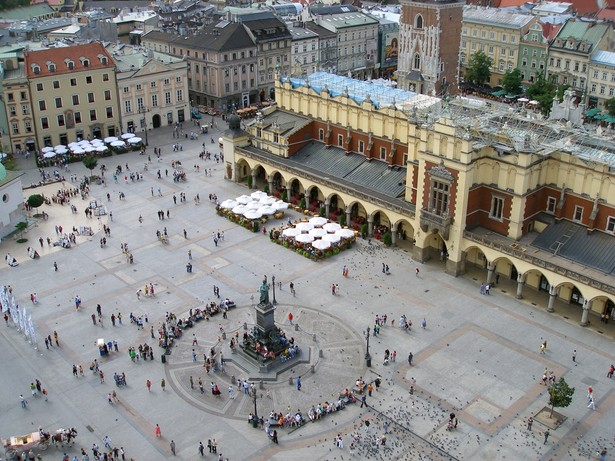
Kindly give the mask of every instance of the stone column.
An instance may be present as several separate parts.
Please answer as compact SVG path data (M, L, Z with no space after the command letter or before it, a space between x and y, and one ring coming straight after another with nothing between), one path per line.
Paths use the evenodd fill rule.
M547 312L554 312L554 303L559 291L556 287L550 286L549 291L549 299L548 301Z
M492 284L494 272L495 270L495 266L492 262L488 262L487 265L488 274L487 275L487 279L486 283L488 284Z
M373 235L373 215L372 217L371 215L367 217L368 229L368 237L372 237Z
M325 217L328 218L330 214L330 199L327 198L325 201Z
M525 278L523 274L518 274L517 279L517 283L516 298L519 299L523 299L522 293L525 280Z
M272 176L269 178L268 179L269 195L273 195L274 190L273 189L274 185L273 184L273 178Z
M592 301L585 299L583 303L583 308L582 317L580 325L584 327L588 326L590 322L589 321L589 312L591 309Z
M352 228L351 223L351 207L349 206L347 206L345 212L346 210L346 226L348 226L348 228Z
M396 246L396 242L397 236L396 237L397 231L397 224L394 224L391 228L391 230L392 246Z
M252 185L252 189L256 189L256 169L251 169Z

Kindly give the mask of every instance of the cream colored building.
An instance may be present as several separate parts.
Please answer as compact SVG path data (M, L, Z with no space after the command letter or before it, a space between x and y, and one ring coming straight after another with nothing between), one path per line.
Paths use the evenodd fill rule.
M110 53L117 68L117 77L118 97L121 107L122 131L137 132L154 129L190 119L190 105L188 89L188 65L185 60L155 51L137 47L108 45L107 49Z
M530 15L516 13L501 9L472 6L465 6L463 13L463 22L460 52L460 59L461 73L465 74L471 56L478 51L482 51L492 60L491 77L488 83L492 86L501 85L503 76L506 71L512 70L517 67L519 48L522 39L527 33L531 25L536 22L536 18Z
M30 90L31 110L35 124L36 145L39 150L45 146L65 145L79 139L103 138L107 136L113 136L120 132L120 112L118 103L115 64L101 43L91 43L89 44L29 52L25 57L25 64Z
M458 98L443 109L437 99L318 72L303 81L281 79L276 89L277 107L263 111L263 116L248 123L244 132L234 120L223 137L227 178L239 182L249 182L296 205L304 200L306 208L317 214L322 207L327 217L358 230L365 224L368 234L380 240L389 232L393 244L408 252L416 261L436 260L443 271L455 276L468 274L480 284L498 281L502 291L518 298L531 297L534 304L553 313L566 306L583 326L615 308L615 187L615 150L612 137L589 134L571 127L563 132L561 126L497 108ZM411 276L414 265L399 268Z
M25 66L23 62L18 62L17 58L11 58L12 63L4 62L4 78L2 81L4 100L4 104L8 125L8 137L10 140L11 150L15 153L26 150L32 152L36 151L35 128L35 119L33 115L30 97L30 91Z
M588 77L587 92L589 99L590 106L605 109L605 103L610 99L615 98L615 52L599 50L594 52L590 60L589 66Z

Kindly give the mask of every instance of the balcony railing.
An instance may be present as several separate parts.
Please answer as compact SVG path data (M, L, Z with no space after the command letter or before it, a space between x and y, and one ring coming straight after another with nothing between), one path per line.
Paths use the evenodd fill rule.
M450 227L452 223L452 219L449 214L441 215L434 210L431 211L425 208L422 208L420 214L420 227L424 232L436 230L442 235L444 239L448 239Z

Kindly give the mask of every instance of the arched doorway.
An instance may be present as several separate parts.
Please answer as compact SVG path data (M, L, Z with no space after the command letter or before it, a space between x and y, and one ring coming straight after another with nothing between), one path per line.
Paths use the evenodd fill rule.
M100 127L101 126L97 126L92 129L92 137L95 139L102 139L102 131Z
M268 185L267 177L266 172L263 166L259 165L255 167L255 188L260 190L264 190L265 185Z
M300 200L303 198L304 193L304 189L300 181L296 178L291 181L290 186L290 192L289 201L294 205L298 205Z
M157 128L159 128L161 125L161 118L159 114L155 114L152 118L152 125L154 129Z
M361 230L362 225L367 223L367 213L363 205L359 202L354 202L351 207L350 220L347 224L349 228L353 228L355 230Z
M380 211L376 211L372 217L372 235L377 239L382 239L385 234L390 231L390 221L387 215Z
M340 222L343 215L343 222L345 226L346 220L345 204L342 198L336 194L332 194L329 199L329 214L328 218L336 222Z
M309 191L309 198L308 209L312 212L318 212L323 205L324 196L320 190L317 186L313 186Z

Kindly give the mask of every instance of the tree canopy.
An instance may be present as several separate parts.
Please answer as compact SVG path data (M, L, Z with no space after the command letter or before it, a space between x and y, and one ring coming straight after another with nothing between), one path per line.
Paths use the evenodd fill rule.
M34 194L34 195L29 196L27 200L28 205L33 208L37 208L41 206L44 202L44 198L42 195L38 194Z
M605 104L605 106L610 116L615 116L615 98L610 98Z
M551 109L553 100L556 95L561 99L563 92L569 87L566 85L559 85L550 80L546 80L542 74L538 76L538 77L535 83L526 90L526 96L531 99L539 101L542 111L545 115L549 114Z
M502 83L502 87L506 90L508 94L513 95L519 95L522 93L521 78L521 73L519 69L515 68L516 69L506 71L503 77Z
M30 5L30 0L3 0L0 4L0 11L5 10L9 10L17 7Z
M548 389L549 397L549 401L548 403L551 407L551 418L555 407L563 408L567 407L571 404L573 395L576 389L569 387L567 383L563 377L555 383L551 385Z
M92 175L92 171L97 165L97 159L95 156L89 155L84 157L82 161L83 161L84 166L90 170L90 175Z
M491 75L490 67L492 66L492 59L487 56L483 51L478 51L470 57L465 77L466 77L466 81L479 85L485 84L489 79Z

